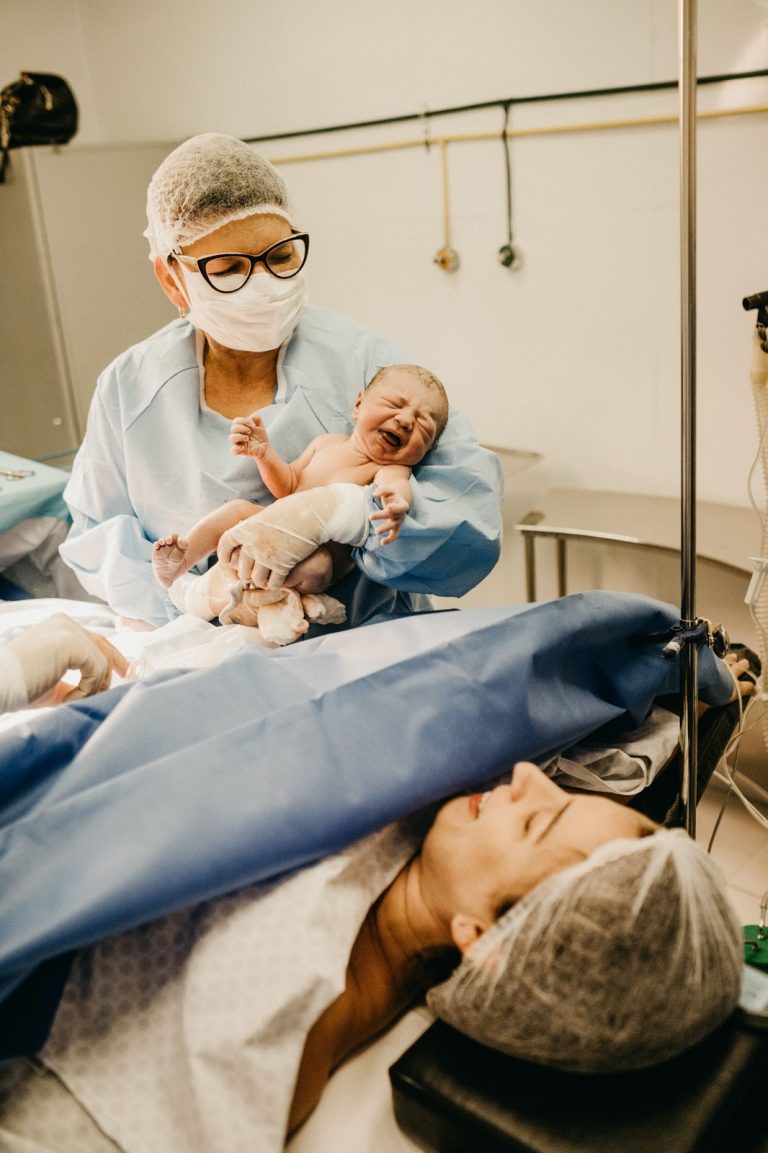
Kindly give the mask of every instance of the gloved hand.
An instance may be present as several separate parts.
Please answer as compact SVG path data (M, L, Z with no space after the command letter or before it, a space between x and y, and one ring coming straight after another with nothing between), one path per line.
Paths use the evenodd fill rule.
M219 561L230 568L240 579L261 588L280 588L293 568L328 540L359 547L366 539L369 529L363 487L347 483L335 483L322 488L317 488L291 494L225 532L220 539L217 548Z
M124 676L128 666L127 659L104 638L85 629L76 621L62 613L58 613L20 633L0 649L0 712L34 703L47 703L47 699L41 700L51 689L56 701L73 701L100 691L109 687L113 670ZM69 689L58 684L69 669L82 671L79 684Z

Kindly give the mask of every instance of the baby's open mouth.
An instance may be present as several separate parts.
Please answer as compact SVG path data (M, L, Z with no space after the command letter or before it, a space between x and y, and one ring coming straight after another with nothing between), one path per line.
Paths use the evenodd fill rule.
M379 435L391 448L397 448L401 446L402 438L393 431L385 429L379 429Z

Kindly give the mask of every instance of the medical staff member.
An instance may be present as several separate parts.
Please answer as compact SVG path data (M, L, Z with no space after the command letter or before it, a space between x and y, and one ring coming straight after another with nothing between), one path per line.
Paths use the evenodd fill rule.
M297 229L282 178L267 161L238 139L206 133L184 142L161 163L148 188L146 234L156 278L181 317L118 357L101 375L91 406L86 434L64 494L74 522L60 553L87 591L106 600L117 613L159 626L178 614L166 591L154 580L151 567L152 541L176 531L183 532L212 509L235 497L268 504L273 500L248 460L230 454L227 440L232 418L259 410L277 452L294 460L317 434L351 432L349 414L356 396L380 367L409 360L403 350L334 312L308 306L304 270L310 237ZM279 548L296 537L292 524L278 542L277 568L288 586L319 593L338 580L333 592L345 603L349 624L358 624L376 614L429 608L424 593L461 596L485 577L498 559L501 531L501 470L496 456L479 446L467 419L454 411L439 444L413 474L414 502L397 541L383 548L366 519L376 509L369 486L361 499L343 491L331 510L324 499L320 529L289 555ZM239 528L238 557L247 559L251 550L247 521ZM341 261L353 232L338 244Z
M104 638L83 628L79 623L63 613L58 613L30 627L0 647L0 714L35 704L51 704L74 701L106 689L110 686L113 670L121 676L126 674L128 663L125 657ZM80 682L72 687L61 680L69 670L81 671Z

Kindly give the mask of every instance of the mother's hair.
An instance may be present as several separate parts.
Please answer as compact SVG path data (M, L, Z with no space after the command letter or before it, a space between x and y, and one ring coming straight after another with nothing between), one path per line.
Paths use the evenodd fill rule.
M660 830L647 838L607 842L583 862L547 878L504 914L469 950L452 976L428 994L429 1007L441 1018L478 1041L522 1059L566 1070L597 1073L627 1070L660 1063L692 1046L729 1017L738 1000L742 967L741 933L725 893L724 879L717 865L681 830Z

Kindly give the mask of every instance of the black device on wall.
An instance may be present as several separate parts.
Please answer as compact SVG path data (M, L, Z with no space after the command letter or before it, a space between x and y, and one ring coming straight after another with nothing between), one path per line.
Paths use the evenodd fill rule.
M78 125L78 107L73 93L67 82L59 75L33 72L22 72L19 79L4 87L0 93L0 183L4 182L11 149L26 146L60 144L66 143L75 135Z

